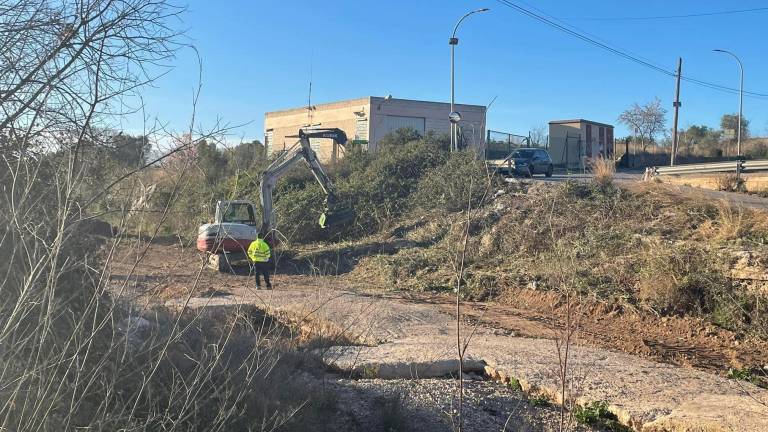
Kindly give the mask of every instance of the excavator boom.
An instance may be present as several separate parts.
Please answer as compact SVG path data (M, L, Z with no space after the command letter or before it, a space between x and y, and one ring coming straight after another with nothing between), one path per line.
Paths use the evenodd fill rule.
M260 231L261 236L268 236L275 224L275 218L273 206L273 191L278 179L283 175L294 165L302 159L307 164L326 196L325 211L321 214L319 222L322 229L328 226L345 222L354 217L354 211L350 209L338 209L336 192L333 184L320 163L315 152L310 146L310 139L317 138L332 139L336 144L345 145L347 141L346 133L338 128L330 128L328 129L300 129L298 135L293 137L300 138L297 143L277 158L265 171L262 177L261 184L262 223Z

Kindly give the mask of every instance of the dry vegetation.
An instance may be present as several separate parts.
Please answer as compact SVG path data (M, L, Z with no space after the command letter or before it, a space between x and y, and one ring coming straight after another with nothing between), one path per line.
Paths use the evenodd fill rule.
M137 267L159 233L188 241L216 198L256 198L259 174L267 158L254 156L243 166L241 155L259 148L255 144L223 152L214 144L228 129L197 130L194 115L184 135L151 128L146 137L128 139L107 127L124 113L117 111L163 71L152 68L172 59L181 42L173 29L181 11L161 0L22 1L0 4L0 42L7 67L0 68L0 161L0 293L0 430L182 430L186 431L331 430L335 397L305 378L318 368L314 358L299 349L314 345L293 338L287 328L252 309L177 311L157 309L117 300L129 284L110 286L109 261L126 236L138 238L133 253ZM280 228L291 246L319 240L333 242L310 253L285 255L310 265L312 273L346 272L369 283L409 290L455 291L466 299L502 299L505 292L522 289L552 290L574 298L605 302L620 308L704 317L723 327L766 336L765 293L730 277L732 251L748 249L752 260L768 262L768 220L760 213L669 197L652 190L631 193L612 185L613 165L605 161L595 163L598 185L569 183L556 186L500 183L471 153L446 153L443 138L400 130L383 142L376 156L351 148L333 172L342 199L357 209L357 220L350 226L322 231L313 228L324 197L309 175L297 171L282 181L276 194ZM179 145L151 159L146 153L150 137ZM461 271L456 272L457 245L462 245ZM112 238L112 227L98 220L110 221L122 235ZM483 188L466 180L483 178ZM390 426L401 427L393 413ZM188 292L197 292L197 279Z
M0 46L4 47L0 77L0 276L0 431L120 430L147 431L279 430L334 429L326 419L335 398L302 378L308 370L317 370L311 356L299 355L286 329L253 310L182 312L156 309L120 300L110 289L109 263L127 228L139 227L132 233L151 243L187 185L184 179L196 161L182 157L175 158L178 170L169 170L156 212L136 211L132 203L148 191L140 181L152 175L149 166L183 155L188 150L227 131L219 125L206 132L197 131L194 117L186 138L148 125L146 137L126 137L108 127L119 120L123 109L136 109L140 89L160 75L183 41L176 30L182 10L162 0L78 1L21 0L0 3ZM150 138L179 144L153 158L147 154ZM132 253L138 266L147 250L142 242ZM113 238L113 227L97 219L111 218L122 236ZM128 284L117 287L118 295Z
M632 192L612 186L568 183L563 185L517 184L500 191L492 203L478 210L470 235L465 278L467 298L478 300L508 298L507 291L523 289L560 290L565 284L585 300L603 302L623 309L669 315L701 316L729 329L766 335L765 294L748 282L731 278L730 270L735 256L741 251L750 250L762 257L768 237L768 216L760 212L670 195L650 184L642 191ZM447 291L451 289L452 270L448 264L461 235L461 228L453 215L440 212L426 212L391 230L412 244L396 253L364 257L352 272L352 276L370 281L375 279L383 287L425 291Z

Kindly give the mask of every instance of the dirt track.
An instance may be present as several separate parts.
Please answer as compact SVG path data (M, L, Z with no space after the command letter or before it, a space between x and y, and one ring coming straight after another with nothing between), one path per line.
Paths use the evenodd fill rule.
M766 392L750 385L694 371L694 368L722 375L729 366L753 365L768 357L766 342L739 339L736 335L695 320L673 318L664 321L638 314L609 311L595 307L583 307L577 341L580 367L590 369L592 376L584 381L584 398L608 400L616 412L637 426L645 424L648 430L667 430L664 421L673 425L685 418L703 418L714 413L714 422L734 422L735 430L764 430L768 424L759 422L768 417L768 409L751 398L768 402ZM319 319L347 332L348 338L375 345L367 348L342 349L328 362L351 371L363 364L374 370L384 364L408 368L422 361L453 358L452 347L455 343L450 313L453 307L449 299L442 297L371 293L332 277L277 276L275 292L254 292L249 277L201 272L196 252L171 245L156 245L151 248L132 276L127 277L136 254L122 255L128 260L113 266L114 282L128 281L126 292L145 298L160 298L179 305L179 299L191 295L193 304L230 304L242 302L254 303L270 310ZM537 391L555 388L552 371L557 368L552 339L559 331L562 311L551 305L557 301L543 292L518 293L506 301L516 306L471 303L464 309L479 325L469 353L491 365L491 373L516 377ZM739 418L723 417L732 410L743 413ZM697 400L689 401L691 394L699 395Z
M674 365L690 367L724 376L730 368L764 366L768 361L768 342L754 338L745 338L738 334L717 327L698 319L673 317L660 319L647 313L613 311L599 304L580 305L578 316L578 342L583 345L610 349ZM150 299L170 300L191 294L240 294L251 287L252 280L245 276L217 274L207 270L200 272L201 259L196 250L173 244L154 244L147 252L126 286L128 292ZM464 313L487 326L526 337L552 338L561 330L564 312L558 298L550 293L527 290L507 294L500 303L466 302ZM276 288L320 287L374 293L365 287L336 277L307 277L292 275L276 275ZM454 306L452 298L444 296L402 292L398 293L385 293L386 297L398 301L433 305L443 311L452 313ZM142 249L138 248L122 248L118 259L112 267L114 282L125 280Z

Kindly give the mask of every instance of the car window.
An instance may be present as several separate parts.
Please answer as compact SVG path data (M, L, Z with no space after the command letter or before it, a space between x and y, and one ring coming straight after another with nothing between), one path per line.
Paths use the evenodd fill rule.
M529 158L533 157L534 153L534 150L524 149L523 150L519 150L515 151L512 155L513 158Z

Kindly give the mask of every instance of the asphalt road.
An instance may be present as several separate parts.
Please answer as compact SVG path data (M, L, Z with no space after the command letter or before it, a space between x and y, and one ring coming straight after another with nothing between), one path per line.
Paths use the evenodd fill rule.
M733 192L718 191L682 185L665 184L662 186L674 193L680 194L681 196L698 197L711 200L724 200L734 205L755 209L768 210L768 198L757 195L743 193ZM533 181L542 182L560 183L568 181L586 182L591 180L595 176L591 173L569 173L562 171L556 171L553 176L548 178L542 175L537 175L533 177ZM614 180L622 184L628 184L642 181L643 175L643 171L623 171L615 173ZM528 180L523 177L514 177L518 179Z
M555 182L576 181L589 181L595 176L591 173L579 173L560 171L555 171L552 177L548 178L542 175L537 175L532 178L536 181ZM624 182L638 181L642 180L643 172L633 171L626 172L617 172L614 176L615 181Z

